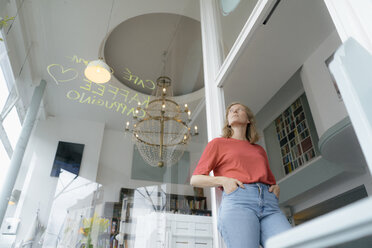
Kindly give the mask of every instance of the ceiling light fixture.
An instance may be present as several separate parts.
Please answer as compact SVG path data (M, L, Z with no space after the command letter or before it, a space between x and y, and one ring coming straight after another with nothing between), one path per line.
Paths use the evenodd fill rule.
M181 158L187 145L190 140L191 135L198 135L198 130L195 125L193 132L189 126L191 119L191 111L186 103L183 109L173 98L173 93L171 79L166 76L160 76L157 80L157 86L154 91L155 98L142 108L140 101L135 111L133 129L130 128L130 121L126 123L125 131L133 133L133 139L143 159L150 165L156 167L170 166L176 164ZM165 71L166 59L168 52L164 50L163 57L163 68L162 75L165 75ZM139 118L139 111L144 111L144 118Z
M93 82L101 84L102 83L107 83L111 78L111 70L109 66L104 62L102 57L101 57L97 60L96 60L89 62L84 72L86 78Z
M84 72L85 77L91 81L98 84L107 83L111 79L111 75L113 72L109 66L105 63L103 57L101 57L97 60L96 60L89 62ZM105 37L107 37L107 34L109 29L112 13L113 10L114 0L112 2L112 4L110 14Z
M191 112L185 103L185 108L181 109L180 105L172 99L171 78L164 76L157 78L157 88L155 94L155 99L149 102L147 107L141 109L141 103L139 103L134 115L135 123L130 131L130 121L126 123L125 131L133 133L134 140L139 152L144 160L150 165L156 167L170 166L176 163L180 160L189 141L191 135L198 135L198 130L195 125L193 133L190 129L189 124L191 120ZM145 111L145 118L138 118L139 111Z

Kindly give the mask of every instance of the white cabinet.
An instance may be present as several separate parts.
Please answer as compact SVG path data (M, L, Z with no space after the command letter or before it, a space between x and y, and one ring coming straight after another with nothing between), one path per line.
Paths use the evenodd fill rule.
M176 214L158 213L153 212L152 214L137 217L137 227L134 235L136 238L134 243L134 247L164 248L212 248L212 242L213 238L212 231L212 218L209 216L200 216Z
M212 218L208 216L181 215L181 214L166 214L166 233L168 242L166 243L168 244L167 248L212 248L213 241L212 224Z

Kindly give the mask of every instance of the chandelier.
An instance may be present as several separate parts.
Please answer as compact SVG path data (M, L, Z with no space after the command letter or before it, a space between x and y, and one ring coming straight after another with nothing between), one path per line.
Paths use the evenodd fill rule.
M150 165L156 167L170 166L178 162L182 156L187 145L190 140L191 135L198 135L197 125L194 128L194 133L192 133L188 125L191 120L191 112L187 105L182 109L179 104L172 99L173 93L170 77L162 76L157 79L157 86L155 90L155 99L149 102L146 108L142 109L139 102L134 115L134 124L132 130L130 130L130 122L126 122L126 132L131 132L138 150L145 161ZM138 115L141 110L144 111L144 117L139 119Z

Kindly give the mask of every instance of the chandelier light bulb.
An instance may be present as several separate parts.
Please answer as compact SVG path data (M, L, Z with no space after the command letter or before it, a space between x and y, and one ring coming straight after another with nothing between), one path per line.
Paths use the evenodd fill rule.
M163 93L166 93L166 88L163 88Z
M195 134L198 134L198 127L196 125L194 128Z

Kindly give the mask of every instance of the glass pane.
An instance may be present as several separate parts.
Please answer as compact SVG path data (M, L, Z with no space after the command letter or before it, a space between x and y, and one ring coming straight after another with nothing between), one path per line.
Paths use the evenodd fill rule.
M87 248L91 244L97 245L97 240L98 236L108 231L108 219L101 218L101 214L98 213L99 204L99 200L102 193L102 186L96 183L81 177L76 177L76 175L65 170L61 170L59 176L57 185L53 199L50 216L48 222L44 236L41 242L44 247L82 247L77 244L84 244ZM37 219L36 221L41 221Z
M22 191L15 217L21 219L16 235L16 244L24 240L34 240L33 245L40 247L138 247L176 247L175 243L212 247L212 227L211 198L209 188L195 188L190 185L190 178L207 143L207 136L203 89L204 83L199 7L199 2L186 0L144 3L139 1L94 1L89 3L78 1L60 1L36 2L31 5L25 1L20 13L25 19L25 30L32 30L32 35L43 48L40 54L41 60L35 65L47 82L42 105L48 118L38 118L32 133L15 187ZM97 84L87 78L84 72L90 62L96 60L100 55L110 68L111 78L107 83ZM14 108L4 124L13 144L16 139L19 122ZM75 146L69 146L61 153L58 145L62 143L85 145L81 154ZM35 215L46 230L33 230ZM20 96L28 89L27 96L32 96L33 86L20 87ZM21 74L27 83L28 61ZM9 51L18 50L9 39ZM22 99L24 104L28 105L31 99ZM60 167L66 170L59 174Z
M5 130L7 134L11 144L13 148L14 149L19 137L22 128L17 111L16 107L13 107L12 109L6 117L3 122L3 125Z
M222 38L223 49L225 57L227 56L231 49L233 45L252 12L258 1L259 0L249 0L245 1L241 0L216 0L218 3L219 10L218 14L220 19L221 26Z
M10 160L6 151L4 147L2 142L0 142L0 169L1 173L0 174L0 187L1 189L4 180L7 173L8 168Z
M0 66L0 111L2 110L6 102L7 98L9 94L9 90L8 90L7 86L2 69Z
M173 245L188 236L187 242L193 247L200 243L212 248L212 220L210 216L211 212L207 207L207 201L205 196L201 196L202 190L196 190L197 194L188 196L168 193L170 185L163 184L134 188L121 188L119 192L119 202L108 202L104 200L108 190L102 185L91 181L61 169L47 226L40 243L45 247L133 247L137 248L154 247L177 247ZM39 222L41 220L37 218L33 221Z

